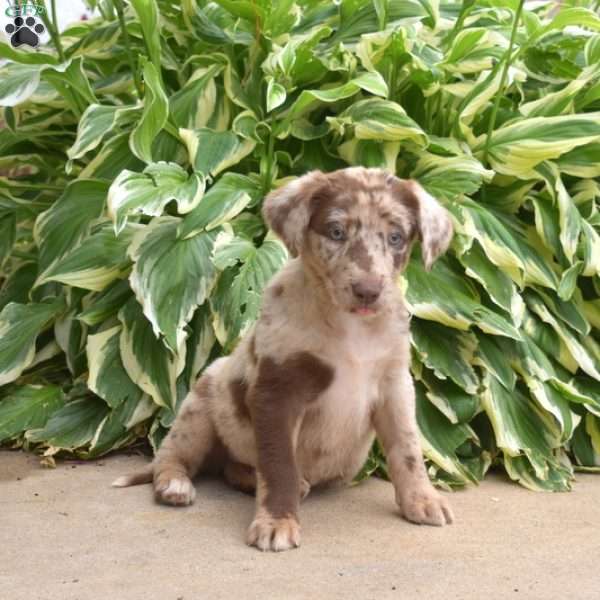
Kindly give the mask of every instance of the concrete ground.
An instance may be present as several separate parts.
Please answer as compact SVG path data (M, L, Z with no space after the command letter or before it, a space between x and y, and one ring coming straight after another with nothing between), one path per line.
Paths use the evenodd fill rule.
M0 451L0 599L8 600L196 600L272 598L276 600L301 599L417 599L438 600L523 599L598 600L600 596L600 476L580 474L572 494L535 494L507 481L500 475L492 475L479 487L452 494L451 499L458 522L446 528L419 527L403 521L395 514L391 484L374 478L356 487L313 493L302 506L302 548L279 554L263 554L244 545L243 536L253 514L253 500L215 480L197 482L198 497L192 508L174 508L155 505L148 485L118 490L109 486L114 478L145 463L146 459L135 456L117 456L90 463L61 462L55 470L41 468L37 457L18 452Z

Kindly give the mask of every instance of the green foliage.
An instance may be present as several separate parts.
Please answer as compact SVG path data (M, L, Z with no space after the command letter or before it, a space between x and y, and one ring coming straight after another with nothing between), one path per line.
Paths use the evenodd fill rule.
M40 53L0 45L0 106L3 112L0 142L0 441L43 450L95 457L145 436L157 444L195 377L213 357L229 351L258 314L262 288L287 257L282 245L268 234L260 218L260 200L282 179L314 169L330 170L350 164L386 167L402 177L415 177L452 212L457 233L450 252L425 274L415 258L400 281L413 314L413 373L416 380L418 417L431 476L441 485L458 486L479 481L493 462L503 462L511 478L535 490L569 490L574 468L600 469L600 168L600 20L591 3L537 3L484 1L440 4L437 0L233 1L108 0L101 3L102 16L73 26ZM363 472L386 474L382 451L376 446Z

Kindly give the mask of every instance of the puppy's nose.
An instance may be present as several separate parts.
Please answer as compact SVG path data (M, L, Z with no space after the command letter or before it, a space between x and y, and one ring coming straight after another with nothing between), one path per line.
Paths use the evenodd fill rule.
M383 286L383 282L378 278L369 278L352 284L352 290L356 298L366 305L374 303L380 296Z

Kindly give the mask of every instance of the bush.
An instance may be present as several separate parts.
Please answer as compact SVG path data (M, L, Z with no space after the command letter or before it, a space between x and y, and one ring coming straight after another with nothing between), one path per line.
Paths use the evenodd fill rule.
M600 468L600 214L600 66L600 18L589 7L536 3L530 10L515 0L489 0L442 4L432 0L343 0L337 5L316 0L177 2L165 0L102 0L96 3L102 17L74 25L60 35L46 17L54 45L32 53L0 44L0 95L4 124L0 134L0 250L3 283L0 293L0 440L53 454L63 450L92 458L147 436L156 448L194 378L210 360L229 350L257 316L263 286L286 259L285 249L266 231L258 210L265 193L284 179L314 169L331 170L351 164L385 167L403 177L415 177L452 212L457 231L450 253L426 275L415 258L400 281L412 311L413 373L417 381L418 417L431 476L443 486L480 481L492 463L502 461L510 477L535 490L568 490L575 468ZM380 450L376 446L362 474L386 471Z

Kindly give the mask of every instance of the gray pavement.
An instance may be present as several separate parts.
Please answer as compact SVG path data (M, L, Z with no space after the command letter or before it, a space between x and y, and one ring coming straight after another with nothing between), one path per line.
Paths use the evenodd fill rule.
M155 505L148 485L122 489L110 488L113 478L146 462L139 456L116 456L89 463L59 462L57 469L40 468L38 457L19 452L0 451L0 600L81 600L312 599L489 599L600 600L600 475L579 475L572 494L535 494L507 481L502 475L490 475L481 486L450 495L457 521L454 525L440 529L409 524L396 515L391 484L374 478L358 486L312 493L302 506L302 547L280 554L263 554L244 545L244 532L253 514L253 499L229 488L219 480L199 480L196 504L185 509Z

